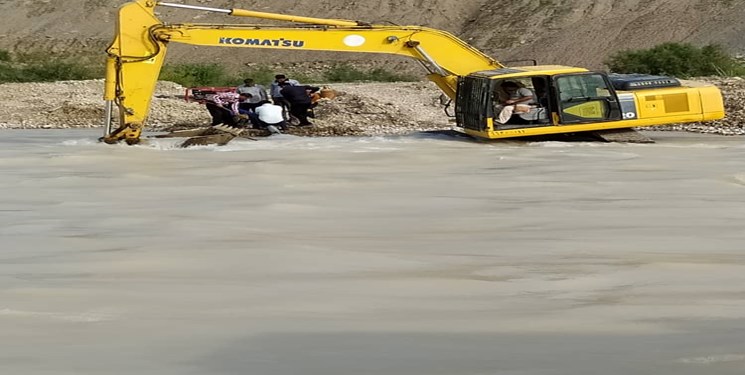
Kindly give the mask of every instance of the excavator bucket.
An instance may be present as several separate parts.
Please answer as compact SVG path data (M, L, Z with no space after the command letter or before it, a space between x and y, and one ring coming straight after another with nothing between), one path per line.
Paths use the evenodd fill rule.
M169 133L157 135L153 136L153 138L166 138L189 137L194 137L218 134L213 128L209 127L202 127L204 128L188 129L184 130L170 131Z
M193 146L198 146L215 145L222 146L227 144L237 137L255 140L257 139L248 136L247 128L235 127L222 124L215 126L202 128L182 130L172 131L166 134L157 135L153 138L172 138L189 137L185 141L180 144L180 147L185 148Z
M185 148L193 146L199 146L214 145L222 146L227 144L237 136L228 133L218 134L192 137L186 140L182 143L180 145L181 148Z

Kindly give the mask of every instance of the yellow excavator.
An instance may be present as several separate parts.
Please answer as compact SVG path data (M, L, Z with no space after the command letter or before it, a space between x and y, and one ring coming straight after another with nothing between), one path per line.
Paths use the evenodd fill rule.
M305 17L238 9L225 9L143 0L136 0L125 4L119 10L114 39L108 49L105 86L106 118L104 142L138 144L146 121L155 86L170 43L239 48L265 48L291 51L304 50L392 54L406 56L419 62L427 72L426 76L443 91L448 103L454 102L455 125L466 134L481 139L493 139L609 130L721 119L725 116L721 93L716 86L682 82L670 77L635 75L611 75L582 68L556 65L507 67L447 32L426 27L379 25L356 21ZM164 23L155 15L157 6L221 13L231 16L283 21L278 25ZM517 86L519 91L531 95L524 105L507 105L504 86ZM112 129L113 105L118 107L118 128Z

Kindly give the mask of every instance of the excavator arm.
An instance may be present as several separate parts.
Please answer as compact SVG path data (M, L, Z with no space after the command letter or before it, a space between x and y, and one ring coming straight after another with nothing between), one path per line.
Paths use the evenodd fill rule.
M222 9L157 2L148 0L136 0L120 7L114 40L107 50L108 56L104 99L107 103L107 116L106 133L102 140L108 143L116 143L123 140L130 144L136 144L145 125L153 93L167 50L169 43L240 48L258 48L392 54L405 56L419 61L428 72L427 78L434 82L449 98L455 98L458 77L477 71L500 69L503 65L447 32L424 27L375 25L354 21L303 17L238 9ZM227 15L293 22L287 26L237 24L233 25L213 24L165 24L155 16L155 6L173 7L222 13ZM114 104L119 109L118 129L111 131L111 114Z

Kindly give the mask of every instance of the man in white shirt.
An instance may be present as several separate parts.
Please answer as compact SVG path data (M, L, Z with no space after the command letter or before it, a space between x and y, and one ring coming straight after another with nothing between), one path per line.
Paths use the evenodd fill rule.
M258 118L259 127L264 127L274 134L282 134L279 129L286 130L288 127L283 115L283 108L278 105L272 104L268 101L264 100L259 103L260 105L255 108L254 111Z

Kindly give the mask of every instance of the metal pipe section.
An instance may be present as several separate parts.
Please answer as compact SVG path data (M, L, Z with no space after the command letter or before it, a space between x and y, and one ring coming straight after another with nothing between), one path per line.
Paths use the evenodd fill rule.
M108 137L110 135L112 126L112 119L113 101L111 100L106 100L105 103L104 133L104 137Z
M442 76L446 76L451 75L442 68L436 62L431 56L427 54L425 50L417 43L417 44L413 46L413 50L414 48L421 56L423 58L429 63L430 63L435 70L436 73Z
M234 16L267 19L292 22L318 25L339 26L345 27L348 26L360 26L361 23L354 21L341 20L306 17L280 14L254 11L239 9L233 9L230 14Z
M216 12L220 13L231 14L232 10L228 9L224 9L207 7L197 6L182 4L169 3L161 2L157 2L157 5L161 6L177 8L205 11Z
M435 73L432 68L423 61L418 59L416 59L416 63L417 61L427 72L429 74Z

